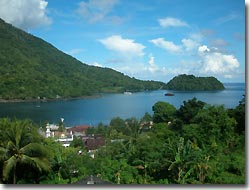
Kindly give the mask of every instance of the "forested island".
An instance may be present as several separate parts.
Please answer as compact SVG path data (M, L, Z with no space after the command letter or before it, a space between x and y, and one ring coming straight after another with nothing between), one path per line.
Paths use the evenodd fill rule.
M152 107L153 115L146 113L140 120L133 118L123 119L119 117L112 119L109 125L100 124L95 127L88 128L87 134L93 138L103 137L105 144L99 147L92 158L86 148L86 141L79 137L75 136L69 147L65 148L52 137L44 138L38 130L46 125L39 126L28 120L12 120L5 118L0 119L0 134L1 138L0 147L0 183L11 184L78 184L89 176L103 180L107 184L183 184L204 184L208 185L221 184L246 184L245 125L245 97L234 109L227 109L223 106L213 106L194 98L183 102L179 109L166 102L156 102Z
M120 92L128 91L132 92L148 90L155 90L161 88L164 84L163 82L149 81L144 81L132 78L109 68L104 68L92 66L83 63L69 55L66 54L45 41L27 33L7 23L0 19L0 89L0 101L9 101L42 100L66 98L72 98L95 95L99 93L110 92Z
M168 82L164 87L165 89L170 90L192 91L201 90L207 91L208 90L221 90L225 89L224 85L217 79L214 77L196 77L193 75L188 75L184 74L175 77Z

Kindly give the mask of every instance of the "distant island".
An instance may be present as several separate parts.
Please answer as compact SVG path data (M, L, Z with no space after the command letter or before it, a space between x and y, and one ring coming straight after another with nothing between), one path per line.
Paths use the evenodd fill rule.
M214 77L196 77L193 75L189 75L183 74L175 77L168 82L164 88L164 89L171 90L191 91L204 90L204 91L213 90L221 90L225 89L224 85L217 79Z

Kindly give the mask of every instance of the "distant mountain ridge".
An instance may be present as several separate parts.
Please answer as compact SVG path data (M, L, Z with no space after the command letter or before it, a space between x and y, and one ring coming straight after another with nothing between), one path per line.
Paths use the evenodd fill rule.
M39 38L29 34L7 23L0 19L0 99L9 100L17 99L20 100L27 100L43 98L49 99L62 98L70 98L88 96L104 92L118 92L131 91L131 92L147 90L155 90L161 88L164 84L163 82L149 81L144 81L132 78L114 70L109 68L102 68L88 65L81 62L71 56L64 53L45 41Z
M202 90L206 91L207 90L221 90L225 89L224 85L217 79L214 77L196 77L193 75L188 75L184 74L175 77L168 82L164 88L170 90L178 90L187 91Z

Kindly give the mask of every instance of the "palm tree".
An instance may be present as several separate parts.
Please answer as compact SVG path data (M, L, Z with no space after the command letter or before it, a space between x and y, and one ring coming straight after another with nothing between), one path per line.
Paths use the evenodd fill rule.
M16 181L18 166L23 165L27 165L36 168L40 171L46 170L47 172L49 169L49 163L46 157L47 156L47 152L45 148L42 144L38 143L40 139L39 140L39 135L36 129L32 125L32 123L26 120L24 121L20 121L16 121L10 122L10 127L7 129L6 134L7 140L4 147L0 147L0 160L4 160L3 165L3 180L5 181L13 174L13 184L15 184L17 180Z

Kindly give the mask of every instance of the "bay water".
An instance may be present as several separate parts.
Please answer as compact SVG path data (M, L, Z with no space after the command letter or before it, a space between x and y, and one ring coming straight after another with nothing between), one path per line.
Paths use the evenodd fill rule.
M218 91L179 91L161 90L142 92L128 94L103 94L99 97L70 100L63 100L43 102L16 102L0 103L0 118L5 117L23 119L28 118L41 125L45 124L46 122L53 123L59 123L60 118L64 118L65 125L69 127L77 125L86 125L95 126L100 123L109 124L110 120L115 117L120 117L124 119L135 117L140 120L146 112L153 114L152 107L157 101L164 101L174 105L178 110L185 100L186 101L195 97L200 100L213 105L223 105L227 108L235 108L239 103L245 93L245 83L228 83L224 84L226 89ZM173 93L175 96L165 96L164 93Z

